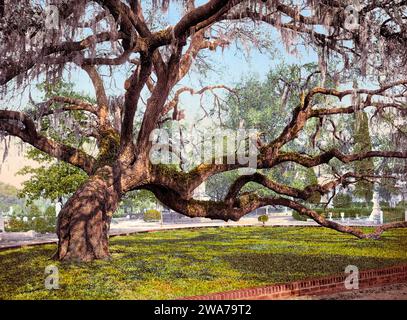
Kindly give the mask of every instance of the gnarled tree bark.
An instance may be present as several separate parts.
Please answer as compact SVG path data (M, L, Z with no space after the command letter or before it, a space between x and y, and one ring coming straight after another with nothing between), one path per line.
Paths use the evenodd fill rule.
M111 177L103 175L107 172L102 171L88 179L66 203L59 214L57 223L58 249L54 257L59 260L84 261L90 261L96 259L107 259L110 257L109 246L109 233L111 218L114 212L117 208L120 200L120 193L111 182ZM110 169L104 169L109 172Z

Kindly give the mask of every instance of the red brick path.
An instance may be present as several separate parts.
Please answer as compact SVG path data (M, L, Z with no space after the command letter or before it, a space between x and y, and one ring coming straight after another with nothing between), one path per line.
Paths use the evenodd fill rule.
M347 291L344 284L345 280L349 274L345 274L325 277L317 279L312 279L299 281L283 284L278 284L262 287L250 288L211 294L201 296L185 297L184 300L232 300L236 299L241 300L249 299L253 300L280 299L288 299L300 296L321 295ZM383 285L407 282L407 265L402 265L380 269L368 270L359 272L359 289L383 286Z

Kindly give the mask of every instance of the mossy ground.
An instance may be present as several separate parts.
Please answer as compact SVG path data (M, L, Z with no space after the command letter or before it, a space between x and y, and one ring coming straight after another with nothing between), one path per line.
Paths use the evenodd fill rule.
M345 267L350 264L358 266L360 270L407 263L407 230L395 230L385 233L381 241L361 240L323 228L307 227L234 227L168 231L138 234L130 236L111 238L112 261L99 261L88 264L71 264L55 262L48 259L56 249L55 245L47 245L0 252L0 299L168 299L181 297L296 280L344 272ZM60 289L50 291L44 288L44 268L51 264L58 266L60 274Z

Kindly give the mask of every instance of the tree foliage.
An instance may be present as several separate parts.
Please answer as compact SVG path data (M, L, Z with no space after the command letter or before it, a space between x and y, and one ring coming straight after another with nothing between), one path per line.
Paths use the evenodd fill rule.
M17 174L26 175L29 177L22 185L22 189L18 193L18 197L26 199L28 203L42 198L51 200L52 201L60 201L74 193L87 179L87 175L82 170L64 162L56 162L48 157L40 155L38 150L34 149L30 149L26 154L27 158L39 161L40 165L39 167L24 166Z
M8 211L10 207L17 205L21 205L22 201L18 199L17 194L18 191L16 187L10 185L2 182L0 182L0 212L6 212Z
M364 152L372 151L372 146L369 129L369 122L368 117L366 113L362 111L355 114L356 118L355 124L354 145L354 150L359 153ZM373 184L369 181L359 181L355 183L355 187L354 192L355 196L359 197L363 199L366 204L372 201L373 195ZM361 174L370 175L374 174L374 166L373 159L365 159L360 161L356 161L354 164L356 173Z

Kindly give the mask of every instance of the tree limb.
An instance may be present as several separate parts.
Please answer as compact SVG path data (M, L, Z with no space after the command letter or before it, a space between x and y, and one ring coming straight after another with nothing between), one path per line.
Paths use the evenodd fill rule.
M34 123L25 113L6 110L0 110L0 130L6 132L11 135L18 137L38 149L58 159L69 163L84 170L86 173L91 174L95 167L95 159L84 152L80 150L63 144L45 137L45 136L38 134Z

